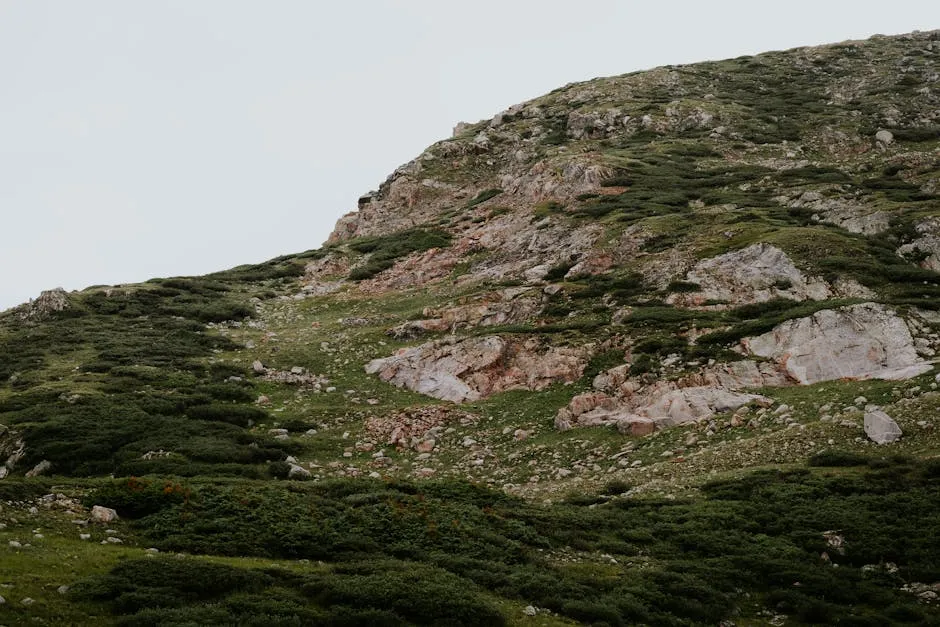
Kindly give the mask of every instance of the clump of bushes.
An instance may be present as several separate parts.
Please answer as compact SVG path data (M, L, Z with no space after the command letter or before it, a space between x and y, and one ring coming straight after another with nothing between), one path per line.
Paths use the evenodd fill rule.
M352 270L349 275L350 280L359 281L370 278L393 266L397 260L411 253L424 251L433 248L445 247L449 245L451 240L450 234L439 230L412 229L385 236L359 238L348 243L349 248L356 252L371 255L366 263Z
M705 484L702 498L671 500L621 496L630 486L618 481L605 486L606 497L580 492L548 507L527 503L483 487L456 481L423 482L348 480L286 485L221 484L200 486L187 501L172 504L131 523L149 542L164 550L326 561L328 570L291 574L277 569L249 570L194 560L132 560L75 588L78 598L105 603L127 623L199 617L216 611L222 622L244 621L265 609L283 620L337 622L352 616L392 624L502 624L504 617L492 604L494 597L546 608L570 620L614 625L718 623L731 617L757 619L762 611L787 611L807 622L859 624L905 621L924 625L934 612L898 588L903 581L933 581L940 577L940 547L930 532L940 511L939 469L909 458L873 467L851 454L832 450L813 459L818 468L758 472ZM609 555L623 565L642 555L647 568L617 568L587 560L564 564L545 558L545 548ZM839 568L820 562L819 555L828 548L825 533L837 528L846 539L845 553L828 553ZM900 567L895 575L871 576L860 567L891 561Z
M87 507L99 504L103 504L116 510L121 517L133 519L156 513L172 505L186 504L190 496L190 489L177 481L167 479L161 480L132 477L111 482L96 489L82 500Z

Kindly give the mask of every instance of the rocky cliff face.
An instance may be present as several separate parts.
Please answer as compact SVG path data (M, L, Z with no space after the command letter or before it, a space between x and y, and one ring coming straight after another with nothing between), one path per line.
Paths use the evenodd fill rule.
M551 383L576 381L590 356L619 349L621 363L604 375L601 395L578 396L555 417L558 427L604 424L667 426L705 419L763 398L745 389L865 378L902 379L926 373L937 342L931 316L940 295L936 240L940 170L940 32L929 32L656 70L570 85L475 124L460 123L453 134L396 171L337 224L322 258L307 266L307 284L376 295L412 288L462 293L461 299L496 302L438 307L424 319L406 322L390 332L397 338L449 335L370 362L365 369L386 381L445 401L471 402L508 389L539 390ZM537 337L522 341L512 335L466 336L473 327L529 324ZM492 296L499 285L518 285L527 295L524 307ZM437 234L436 245L405 245L418 234Z

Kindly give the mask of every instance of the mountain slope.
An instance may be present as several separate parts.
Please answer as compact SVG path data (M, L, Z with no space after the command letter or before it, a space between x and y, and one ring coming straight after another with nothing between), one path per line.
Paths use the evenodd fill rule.
M54 530L29 548L12 547L11 574L75 550L85 557L66 582L50 565L39 568L31 594L44 596L40 608L0 606L0 616L86 622L97 602L134 624L215 623L238 620L394 624L487 615L487 622L714 623L736 616L756 624L786 615L796 623L935 620L937 546L930 540L898 544L891 537L927 537L936 511L937 408L934 359L940 342L940 31L653 70L574 84L475 124L463 124L363 197L322 248L212 275L47 294L0 316L0 496L6 500L0 537L22 545L39 527ZM44 591L114 567L119 556L140 557L107 538L214 557L188 562L169 584L154 573L174 570L169 561L130 563L60 599ZM98 548L79 543L72 520L89 521L93 504L119 510L112 535L90 523ZM224 585L209 593L198 584L215 567ZM179 605L154 600L178 584ZM250 558L277 560L277 569L261 570ZM426 598L452 598L452 605L423 605Z

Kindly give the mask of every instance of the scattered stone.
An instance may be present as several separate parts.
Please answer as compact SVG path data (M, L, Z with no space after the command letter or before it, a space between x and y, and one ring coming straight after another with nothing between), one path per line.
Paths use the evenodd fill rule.
M35 600L29 597L25 597L19 602L23 605L28 607L34 604Z
M14 540L10 540L8 543L10 548L17 549L21 548L24 546L18 541Z
M524 615L532 617L537 615L537 610L534 606L530 605L527 605L523 610Z
M57 592L61 595L67 594L70 589L70 586L66 585L62 585L57 588Z

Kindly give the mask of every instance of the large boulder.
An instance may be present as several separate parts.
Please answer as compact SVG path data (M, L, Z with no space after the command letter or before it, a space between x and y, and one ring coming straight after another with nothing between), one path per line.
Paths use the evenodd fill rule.
M832 297L832 291L826 281L805 276L781 249L766 243L757 243L748 247L701 261L685 275L685 281L699 285L699 291L688 293L673 294L669 299L670 303L682 306L698 306L711 301L720 301L733 305L738 305L768 301L777 298L787 298L795 300L822 300Z
M873 410L865 413L864 420L864 428L867 436L873 441L878 444L885 444L893 442L899 439L902 435L902 431L896 422L887 414L880 410Z
M794 380L801 384L811 384L823 381L842 379L875 379L896 380L910 378L928 371L932 368L918 356L912 336L905 321L889 308L878 303L865 303L836 309L822 310L810 316L784 322L766 334L742 340L742 344L752 355L772 359Z
M565 347L543 346L536 340L520 341L493 336L457 340L453 339L429 342L416 347L402 349L390 357L372 360L365 367L367 374L378 374L382 380L432 397L457 403L472 402L499 392L512 389L542 390L555 382L572 382L581 377L591 347Z

